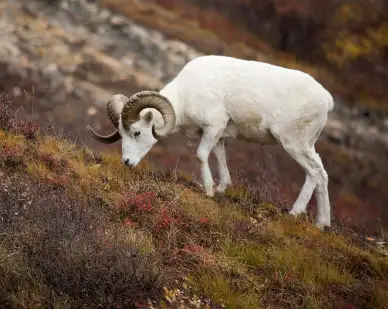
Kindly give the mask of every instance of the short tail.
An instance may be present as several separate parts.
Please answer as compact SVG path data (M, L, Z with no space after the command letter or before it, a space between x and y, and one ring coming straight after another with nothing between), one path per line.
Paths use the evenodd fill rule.
M328 105L328 111L332 111L334 107L334 98L330 95L329 94Z

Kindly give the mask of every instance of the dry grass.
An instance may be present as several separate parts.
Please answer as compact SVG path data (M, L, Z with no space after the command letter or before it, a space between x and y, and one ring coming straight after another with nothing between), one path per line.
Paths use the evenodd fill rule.
M339 225L333 231L322 233L310 224L310 219L295 219L281 213L276 203L267 203L261 191L255 191L242 181L228 191L227 196L211 199L203 195L198 187L186 177L159 171L145 162L142 167L132 171L125 169L116 153L97 153L90 149L77 147L70 141L58 138L41 129L32 134L7 128L7 118L0 124L4 129L0 130L0 279L0 300L4 308L32 308L36 307L67 308L177 308L181 300L187 308L374 308L388 308L388 260L369 251L352 236L342 232Z

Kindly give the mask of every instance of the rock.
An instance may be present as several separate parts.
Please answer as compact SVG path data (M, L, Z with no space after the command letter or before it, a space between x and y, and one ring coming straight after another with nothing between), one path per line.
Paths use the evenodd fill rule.
M50 63L47 67L43 69L43 72L45 76L53 76L58 74L58 65L55 63Z
M121 60L123 63L131 67L133 67L134 62L134 58L126 56L127 57L123 57Z
M110 11L106 9L103 9L98 15L99 21L105 22L105 21L109 19L111 15Z
M93 116L97 114L97 109L94 107L92 106L87 109L87 114L89 117Z
M111 24L116 27L121 27L125 25L126 23L125 19L123 17L119 16L115 15L117 16L112 16L110 20Z
M13 96L18 97L22 95L22 90L18 87L14 87L13 86L12 91Z

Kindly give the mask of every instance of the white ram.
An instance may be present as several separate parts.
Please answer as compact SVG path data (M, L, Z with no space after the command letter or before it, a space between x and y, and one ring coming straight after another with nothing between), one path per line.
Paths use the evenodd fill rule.
M103 143L112 143L122 139L122 159L125 164L132 167L137 165L155 143L171 134L178 132L201 138L196 154L201 166L201 176L206 194L212 197L215 193L213 180L208 161L209 154L213 152L218 162L220 182L216 190L221 193L232 183L227 165L224 147L224 138L231 138L260 143L264 145L279 143L299 164L306 171L306 179L299 195L290 212L293 216L304 212L315 189L318 212L316 225L321 229L331 224L328 190L328 176L314 146L326 122L328 112L333 109L334 104L332 95L311 76L298 70L289 69L261 62L244 60L223 56L209 55L196 58L187 63L174 79L159 92L151 91L142 91L128 98L120 94L113 95L107 103L108 115L117 129L109 136L100 136L88 125L89 131L94 138Z

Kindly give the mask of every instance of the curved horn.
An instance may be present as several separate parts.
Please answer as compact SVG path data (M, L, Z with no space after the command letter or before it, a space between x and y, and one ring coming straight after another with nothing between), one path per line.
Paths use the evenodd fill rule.
M106 136L100 135L97 133L88 125L87 128L89 131L92 137L96 139L98 141L102 143L109 144L113 143L121 139L121 136L118 130L116 130L111 134Z
M120 114L123 108L124 104L128 101L127 97L121 94L116 94L111 97L107 102L107 112L108 116L116 128L118 128ZM88 125L87 128L93 138L102 143L106 143L108 144L113 143L121 139L121 135L117 129L111 134L106 136L100 135L97 133Z
M169 99L157 92L153 91L142 91L130 97L130 98L124 106L122 110L122 117L123 126L127 128L134 122L138 120L139 114L143 109L148 108L154 108L160 112L162 116L164 121L164 125L160 128L155 128L155 123L152 128L152 132L155 138L159 140L163 139L173 132L176 122L176 116L173 107L170 102Z

